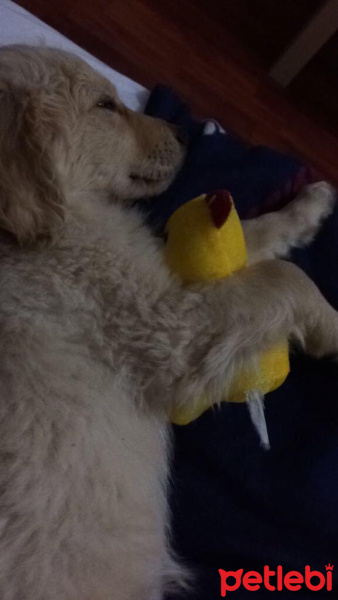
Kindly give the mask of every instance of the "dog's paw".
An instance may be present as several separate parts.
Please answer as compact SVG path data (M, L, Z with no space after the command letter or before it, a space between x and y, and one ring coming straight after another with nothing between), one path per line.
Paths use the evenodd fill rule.
M320 221L330 215L333 211L336 200L336 190L332 185L325 181L321 181L304 187L300 195L296 200L297 203L302 203L304 210L309 211L309 216L315 221Z
M291 203L287 209L292 220L294 226L299 225L300 235L300 241L303 245L309 243L315 236L324 220L333 212L336 200L336 190L328 182L322 181L304 187L295 200Z

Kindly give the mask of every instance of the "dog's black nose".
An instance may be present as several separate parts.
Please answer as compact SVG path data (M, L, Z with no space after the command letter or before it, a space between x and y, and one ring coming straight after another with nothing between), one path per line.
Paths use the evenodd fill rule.
M176 138L179 143L185 146L187 146L189 141L189 137L186 131L182 128L177 128L176 134Z
M172 124L168 124L171 131L175 138L180 144L185 146L188 145L189 139L187 132L182 128L178 126Z

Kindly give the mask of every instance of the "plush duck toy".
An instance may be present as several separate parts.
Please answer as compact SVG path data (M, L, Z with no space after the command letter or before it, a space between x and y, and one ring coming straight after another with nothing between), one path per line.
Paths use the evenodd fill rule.
M190 284L227 277L246 266L247 256L245 241L241 223L230 195L227 191L219 191L212 194L199 196L183 205L171 216L166 228L167 236L165 251L166 260L171 270L177 274L185 284ZM251 417L260 435L263 445L269 447L262 400L267 393L274 390L284 382L290 370L287 340L285 340L258 356L254 366L250 365L245 366L233 382L230 390L222 400L229 402L248 402ZM182 407L174 411L171 417L172 422L179 425L185 425L197 418L211 406L206 398L201 398L192 406Z

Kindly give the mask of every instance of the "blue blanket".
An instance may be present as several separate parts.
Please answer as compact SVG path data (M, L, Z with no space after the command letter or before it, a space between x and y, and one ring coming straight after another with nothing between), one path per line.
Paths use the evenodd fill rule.
M326 574L325 565L337 563L333 571L333 590L338 589L338 367L327 360L316 361L303 355L293 355L291 359L291 373L285 384L266 398L266 414L271 446L270 452L262 450L245 405L223 405L219 412L209 411L189 426L175 428L175 450L171 504L173 516L174 546L179 554L195 571L196 583L193 591L185 596L188 600L215 600L221 598L219 569L263 572L264 564L274 569L281 564L285 572L295 570L304 574L305 564ZM146 112L181 126L190 136L190 146L185 164L172 187L155 201L144 205L149 221L155 232L161 232L168 218L177 207L200 193L226 187L233 196L240 215L246 218L278 208L292 199L302 185L319 179L318 175L300 161L264 147L249 147L227 133L215 121L197 122L193 120L188 109L171 90L159 85L151 95ZM308 248L295 251L292 259L312 277L328 300L338 309L338 210L324 225L316 241ZM242 586L236 591L227 593L226 597L245 598L252 595ZM296 598L307 598L314 593L303 586ZM272 597L263 585L255 597ZM328 593L323 590L316 595L323 599ZM278 594L286 596L293 593L285 591Z

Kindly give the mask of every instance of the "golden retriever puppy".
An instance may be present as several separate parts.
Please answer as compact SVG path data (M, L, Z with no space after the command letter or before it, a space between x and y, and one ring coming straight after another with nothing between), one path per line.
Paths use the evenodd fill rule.
M1 600L160 600L169 586L183 586L185 572L171 554L166 493L169 453L168 416L175 403L189 403L202 394L215 402L244 360L284 335L300 337L306 349L319 356L338 351L338 317L312 282L295 266L274 257L287 254L290 247L312 237L333 205L333 192L325 183L308 188L300 200L282 212L244 224L252 265L244 272L212 285L184 288L166 270L160 245L125 201L161 192L171 183L185 155L175 129L158 120L133 113L122 105L113 86L80 60L57 49L18 47L0 49L0 596Z

